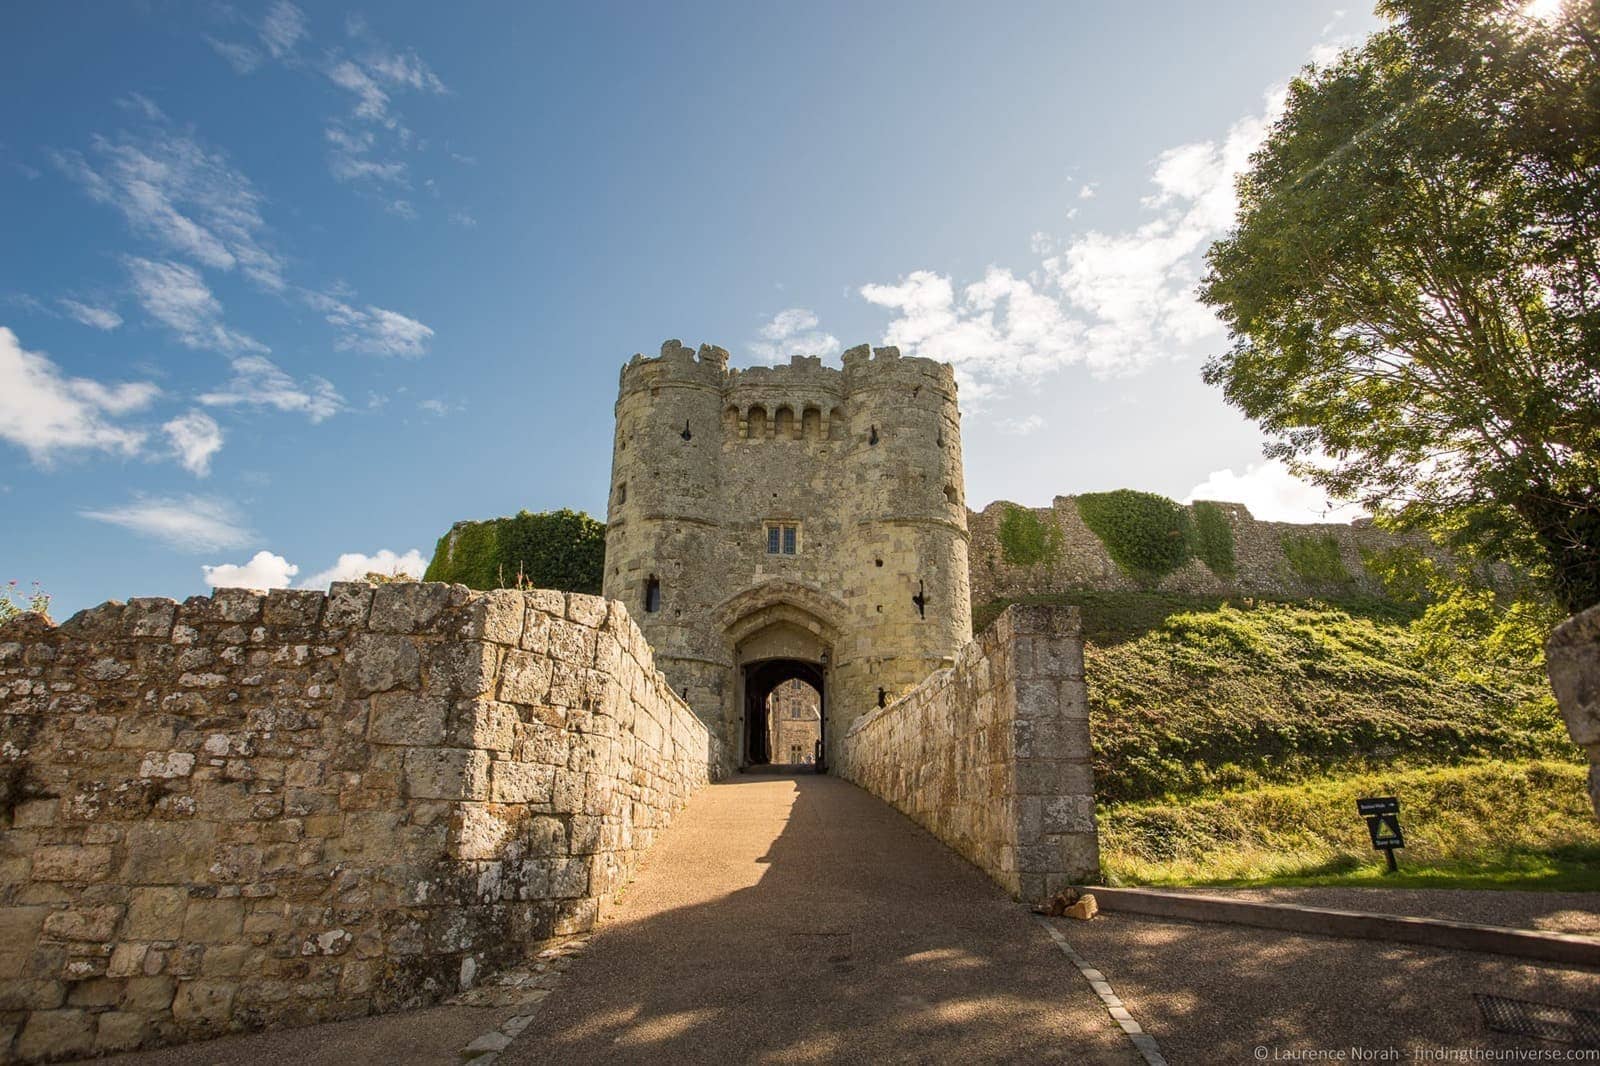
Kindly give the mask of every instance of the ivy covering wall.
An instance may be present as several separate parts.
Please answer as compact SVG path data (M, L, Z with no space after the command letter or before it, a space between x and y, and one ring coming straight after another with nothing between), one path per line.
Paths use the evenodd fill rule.
M1054 522L1048 521L1029 509L1012 505L1006 507L998 525L997 534L1005 561L1010 565L1029 566L1056 562L1061 553L1064 539L1061 530Z
M1332 535L1301 535L1285 534L1282 539L1283 551L1291 569L1301 580L1314 585L1335 586L1350 584L1354 579L1342 560L1338 541Z
M1135 580L1152 585L1184 564L1191 556L1192 529L1187 511L1179 504L1161 495L1130 490L1117 490L1112 492L1081 494L1076 499L1079 515L1100 540L1117 566Z
M1233 577L1236 572L1235 546L1231 521L1225 509L1217 503L1197 500L1192 506L1194 539L1193 544L1194 555L1219 577Z
M458 582L477 589L524 586L592 594L601 593L605 554L605 525L584 513L563 509L537 513L524 511L512 517L460 523L439 540L424 580Z
M1077 495L1077 512L1124 574L1150 587L1192 559L1198 559L1220 577L1231 578L1236 572L1234 538L1231 521L1225 509L1215 503L1199 502L1190 509L1162 495L1129 490Z

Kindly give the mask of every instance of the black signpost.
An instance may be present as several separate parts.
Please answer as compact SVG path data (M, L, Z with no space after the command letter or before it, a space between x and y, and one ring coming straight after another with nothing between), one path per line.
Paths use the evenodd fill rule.
M1373 849L1385 852L1388 872L1397 872L1398 868L1395 851L1405 846L1403 834L1399 821L1399 804L1398 797L1383 797L1361 798L1357 800L1358 813L1365 818Z

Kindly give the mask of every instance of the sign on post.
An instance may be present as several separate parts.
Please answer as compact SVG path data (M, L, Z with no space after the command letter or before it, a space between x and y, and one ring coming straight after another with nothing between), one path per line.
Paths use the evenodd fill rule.
M1365 818L1372 847L1385 853L1389 872L1395 872L1398 868L1395 851L1406 846L1399 820L1399 804L1398 797L1357 798L1358 813Z

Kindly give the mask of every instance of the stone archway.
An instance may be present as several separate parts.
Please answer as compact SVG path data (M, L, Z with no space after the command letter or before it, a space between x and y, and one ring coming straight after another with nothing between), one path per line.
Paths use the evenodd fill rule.
M827 702L824 664L794 659L773 658L747 663L741 667L744 699L742 763L747 766L800 763L805 759L793 757L793 753L779 750L768 730L770 700L775 690L788 681L801 681L816 692L819 700L820 730L819 742L826 739L826 718ZM820 748L803 754L814 757L819 771L825 767Z
M739 767L764 764L772 756L763 736L765 720L760 709L773 688L787 679L800 679L817 691L820 699L820 731L825 739L831 735L833 708L829 693L838 629L835 619L844 616L843 602L814 588L787 581L771 581L730 598L717 610L732 670L731 699L725 703L725 742ZM817 758L817 770L825 769L825 758Z

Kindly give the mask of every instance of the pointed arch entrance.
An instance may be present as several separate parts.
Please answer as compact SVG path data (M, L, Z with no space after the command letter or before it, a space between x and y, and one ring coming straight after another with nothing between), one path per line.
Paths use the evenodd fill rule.
M814 749L815 770L822 773L826 768L825 754L834 718L830 691L833 657L838 631L835 619L844 615L843 603L816 588L778 579L731 597L719 610L734 676L734 697L726 711L729 725L727 736L741 768L788 761L789 751L773 753L768 701L774 689L790 680L799 680L817 691L820 742Z
M820 763L823 738L826 728L826 684L823 665L795 659L776 658L757 661L742 666L745 699L744 712L745 761L746 765ZM783 721L771 706L773 693L788 681L801 681L817 693L820 728L816 747L809 751L797 752L772 735L775 728L781 732Z

